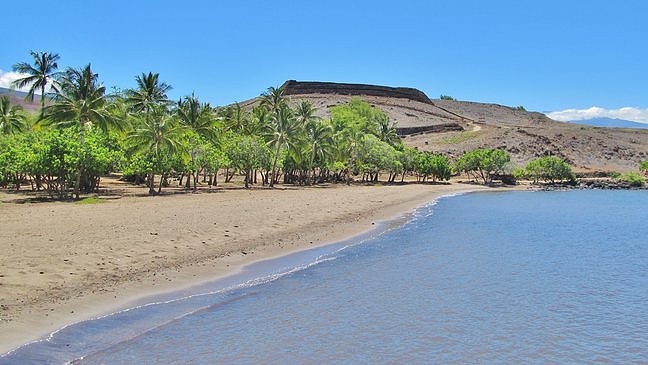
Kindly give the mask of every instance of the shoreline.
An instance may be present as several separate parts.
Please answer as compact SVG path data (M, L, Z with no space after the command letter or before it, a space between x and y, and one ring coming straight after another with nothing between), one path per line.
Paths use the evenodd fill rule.
M46 337L64 326L116 312L146 298L184 290L239 273L244 267L309 249L338 243L367 233L379 226L378 222L391 222L443 196L480 191L502 191L520 188L494 188L453 183L445 185L360 186L247 191L238 190L160 198L124 198L97 205L82 206L59 203L44 203L20 205L2 205L2 220L10 222L0 235L0 248L10 252L3 260L2 285L8 276L29 277L35 281L26 280L24 287L0 285L1 297L12 295L20 309L16 311L4 303L0 325L0 355ZM35 224L21 224L21 217L49 211L68 215L65 220L94 216L104 219L80 241L96 240L106 243L105 235L114 234L109 247L88 253L89 246L74 238L72 244L55 247L43 256L42 244L75 235L74 230L64 229L56 231L60 237L41 240L56 214L44 217ZM28 235L23 253L31 256L34 272L27 272L18 265L10 265L10 261L16 258L6 246L15 247L7 238ZM51 271L60 277L70 261L81 264L88 280L55 280L49 283L39 279ZM128 225L117 235L114 229L125 221L137 221L142 210L164 211L177 208L177 214ZM107 256L115 250L122 252L139 253L139 257L112 265L113 274L103 274ZM243 209L213 216L206 216L201 213L190 214L217 203L228 203ZM207 239L218 231L231 240L223 244L207 244ZM192 231L193 226L207 227L207 217L217 228ZM150 238L140 246L132 248L137 240L135 236ZM243 228L250 231L235 238L234 228ZM299 207L286 210L284 204L302 203ZM20 303L20 296L32 297L32 302ZM191 220L191 215L200 215L203 222ZM248 209L255 207L257 211L253 220ZM51 262L58 252L63 261ZM178 214L188 212L189 216L179 220ZM181 244L185 244L184 249L171 253ZM267 208L268 214L259 213L260 208ZM169 239L166 243L159 243L161 237ZM136 272L132 271L132 265L140 265ZM138 208L120 213L125 208ZM267 225L283 217L281 222ZM199 247L203 253L195 255ZM145 223L156 223L153 227ZM154 232L150 228L161 228Z

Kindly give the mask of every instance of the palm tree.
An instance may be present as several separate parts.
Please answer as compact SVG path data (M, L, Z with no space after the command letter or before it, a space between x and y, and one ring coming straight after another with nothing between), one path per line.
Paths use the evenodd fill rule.
M192 96L179 101L176 110L181 125L192 131L198 135L207 139L211 142L215 144L216 129L214 123L213 113L212 109L208 103L202 104L196 99L192 93ZM194 186L193 191L197 190L197 182L200 169L194 168L197 149L194 146L195 142L194 138L189 138L189 145L192 170L192 175L194 182ZM189 188L191 180L187 178L187 185Z
M30 53L34 60L33 66L26 62L18 63L12 66L14 71L29 75L13 81L13 86L20 88L30 85L30 88L25 99L33 103L35 91L40 89L41 93L41 115L45 106L45 92L48 84L56 92L58 92L56 77L58 76L58 66L57 61L61 58L58 54L30 51Z
M276 113L283 107L287 105L287 101L285 97L283 88L269 87L266 92L261 95L261 105L267 108L271 113Z
M325 160L327 155L331 154L331 149L334 144L333 133L333 129L329 124L316 120L307 124L305 130L306 137L310 150L309 168L312 169L312 178L315 174L315 161L317 157L321 161Z
M244 132L247 135L261 135L263 130L268 130L270 123L270 114L266 108L259 106L255 106L252 110L251 116L249 121L246 125Z
M25 129L26 121L26 115L22 113L23 109L20 105L11 105L8 96L2 96L0 99L0 134L10 134L22 131Z
M243 109L239 103L234 104L220 109L218 113L223 122L225 129L241 134L247 134L245 130L249 122L249 113Z
M301 125L305 125L310 122L319 118L315 114L317 110L312 104L311 102L306 100L302 100L297 106L295 113L297 120Z
M44 118L59 127L65 127L77 125L79 129L79 141L82 152L85 144L85 129L91 125L96 126L106 131L113 121L107 106L107 100L105 94L105 87L98 82L98 75L92 72L90 64L81 69L68 68L63 75L60 82L60 92L55 96L54 103L44 109ZM83 158L80 158L78 163L74 188L74 195L78 200L79 194L81 177L84 166Z
M377 136L380 140L389 144L392 146L396 146L400 140L400 136L398 135L395 123L390 122L389 118L386 115L382 114L377 117L378 127L378 136Z
M270 181L270 187L273 187L276 179L276 167L278 158L283 146L291 147L295 136L299 130L298 125L291 109L284 104L280 106L278 110L272 115L272 129L269 134L271 146L273 144L274 154L272 169L272 175Z
M338 146L342 147L339 153L347 159L347 185L350 185L352 172L356 167L358 151L362 145L365 135L358 127L352 126L341 130L337 135L338 139Z
M128 134L127 141L133 146L132 151L141 151L149 153L153 156L154 170L149 172L148 183L149 181L149 194L156 194L155 188L154 177L156 172L163 173L162 163L165 153L172 154L178 150L184 129L183 127L176 124L169 114L166 108L161 106L150 108L150 114L151 118L144 119L141 124ZM161 191L163 180L163 175L160 180L160 184L157 193Z
M192 95L191 97L187 97L179 100L176 111L181 124L197 133L199 135L212 140L215 136L216 132L214 121L215 122L213 111L209 103L205 103L201 104L199 100Z
M175 151L179 139L176 135L178 129L169 117L168 108L170 104L167 93L173 88L164 82L160 82L158 73L149 72L148 74L144 73L135 77L137 88L126 90L126 100L131 106L132 110L138 113L143 113L144 119L130 134L127 138L132 142L140 143L139 149L144 149L153 154L155 169L160 170L164 150ZM156 171L150 171L149 176L149 194L155 194L154 177ZM159 185L161 190L162 180Z
M150 72L148 74L142 73L142 75L135 78L137 85L137 89L130 89L126 91L127 100L132 106L133 110L145 113L147 119L150 119L153 109L160 105L168 105L169 101L166 93L172 89L170 85L159 81L159 74Z

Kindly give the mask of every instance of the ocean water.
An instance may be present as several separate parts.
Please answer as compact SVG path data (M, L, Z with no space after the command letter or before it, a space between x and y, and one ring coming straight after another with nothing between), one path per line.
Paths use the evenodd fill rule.
M46 340L28 345L0 358L0 364L76 363L81 364L193 364L448 363L452 364L569 363L648 364L648 191L570 191L566 192L528 192L476 193L446 198L422 208L401 226L368 234L362 238L255 265L239 275L179 293L153 299L116 314L66 327Z

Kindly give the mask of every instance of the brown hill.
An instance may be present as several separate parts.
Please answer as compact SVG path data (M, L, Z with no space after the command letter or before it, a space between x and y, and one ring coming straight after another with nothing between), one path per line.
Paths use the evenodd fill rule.
M30 112L40 112L40 95L35 95L33 102L26 101L25 98L28 93L22 92L0 87L0 96L8 96L12 105L20 105L26 110Z
M462 132L417 135L406 137L405 142L410 145L446 153L452 156L457 156L468 150L480 147L496 147L506 150L512 154L514 161L518 164L523 164L536 157L547 155L557 155L569 161L578 171L637 171L640 162L648 158L648 131L641 129L613 128L599 128L560 122L551 119L542 113L528 112L500 105L446 100L432 100L435 105L472 119L474 122Z
M290 80L283 84L284 92L292 101L305 100L311 101L317 109L317 116L324 118L330 118L328 109L333 106L349 102L354 97L359 97L376 107L380 108L387 114L389 118L397 123L399 133L403 135L423 132L462 131L467 120L461 116L435 106L423 92L410 88L397 88L371 85L318 82L299 82ZM249 109L260 101L256 98L240 104L245 108Z
M637 171L640 162L648 158L648 130L617 128L597 128L555 121L540 113L521 110L500 105L450 100L431 100L421 91L410 88L396 88L372 85L317 82L299 82L291 80L283 84L284 92L292 101L309 100L318 108L318 116L329 117L328 107L348 102L352 97L360 97L372 105L383 110L396 124L406 144L424 150L444 153L455 158L465 152L476 148L489 147L501 148L510 152L516 164L521 165L536 157L547 155L555 155L565 158L579 171ZM247 107L257 103L257 98L241 104Z

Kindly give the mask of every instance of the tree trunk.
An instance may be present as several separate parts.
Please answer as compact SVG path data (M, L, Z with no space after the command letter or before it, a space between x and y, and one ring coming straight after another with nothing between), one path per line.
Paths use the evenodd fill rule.
M225 173L225 181L226 183L230 182L233 176L233 173L230 174L229 168L226 168Z
M83 160L81 157L78 163L74 188L74 194L76 199L79 199L79 193L80 189L81 177L83 169ZM81 118L80 133L80 140L79 138L81 153L84 154L85 130L85 120ZM44 99L42 99L43 103L44 106ZM84 156L79 156L82 157Z
M185 189L189 190L191 187L191 180L193 177L193 171L189 171L188 175L187 173L187 178L185 186Z
M149 193L149 195L155 195L155 189L154 176L155 176L154 172L152 172L148 174Z
M279 151L280 153L281 144L278 143L277 146L275 153L275 155L272 168L272 175L270 181L270 187L273 187L274 185L275 179L276 167Z

